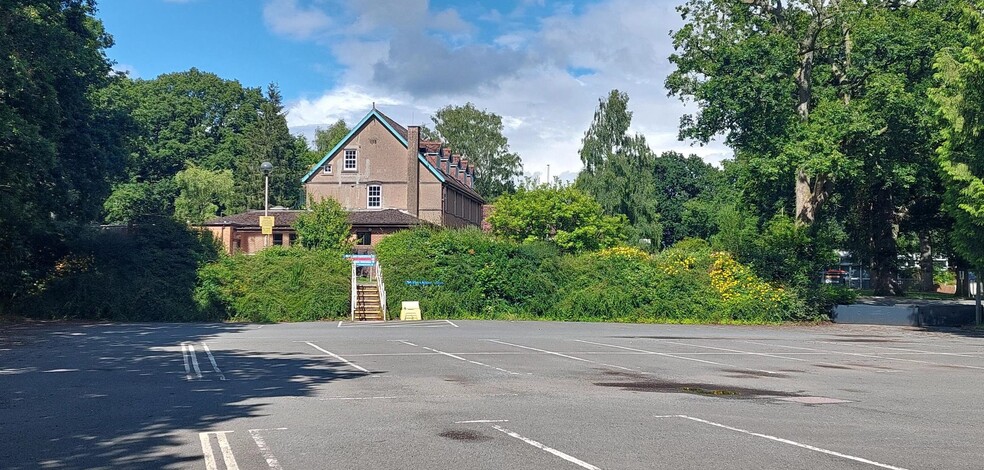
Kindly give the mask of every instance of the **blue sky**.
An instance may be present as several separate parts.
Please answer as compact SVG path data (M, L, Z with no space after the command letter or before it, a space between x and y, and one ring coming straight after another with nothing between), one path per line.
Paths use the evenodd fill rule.
M662 83L671 66L666 59L672 51L669 33L681 25L672 0L587 0L565 1L531 0L476 1L428 0L98 0L99 16L117 44L107 52L120 68L135 77L146 78L196 67L256 88L274 82L280 86L288 111L288 122L295 133L308 135L340 118L356 123L375 102L380 109L403 124L429 123L431 114L444 105L470 102L502 116L511 147L522 156L527 174L542 174L549 163L552 175L572 176L581 168L577 153L599 99L615 87L629 93L634 131L645 134L653 149L695 153L715 164L731 152L719 144L699 148L676 140L676 127L686 108L677 98L667 98Z

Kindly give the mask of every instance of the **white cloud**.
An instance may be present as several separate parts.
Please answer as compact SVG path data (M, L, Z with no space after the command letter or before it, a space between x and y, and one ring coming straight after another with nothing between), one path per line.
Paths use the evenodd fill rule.
M273 32L296 39L309 39L323 32L331 26L331 20L325 12L315 6L307 7L298 6L297 0L270 0L264 5L263 16L265 23Z
M129 78L134 79L139 78L139 74L135 67L131 65L127 64L114 64L111 69L116 72L125 73Z
M353 85L337 89L314 100L302 99L291 104L287 118L289 127L315 126L329 124L340 119L346 119L351 124L354 119L361 118L373 105L380 106L394 106L403 104L400 99L391 97L370 94L359 86Z
M430 123L430 114L444 105L471 102L503 117L504 130L512 149L522 155L526 174L544 173L549 163L552 175L573 174L580 170L579 144L591 121L599 99L615 88L628 92L633 119L632 130L645 135L654 152L673 150L686 154L695 154L716 165L732 151L717 142L701 148L676 140L679 117L689 110L677 98L668 98L662 82L671 69L667 58L672 51L669 30L681 27L679 16L669 3L626 0L606 0L577 11L564 7L534 23L529 22L483 36L474 34L473 26L455 12L431 12L425 0L408 1L398 9L374 0L352 2L349 14L358 19L343 35L333 38L329 47L345 70L339 83L318 98L298 100L290 105L289 122L294 130L310 132L343 117L352 125L369 110L373 101L384 112L403 124ZM453 31L433 29L433 18L445 18L444 24L471 35L465 39L440 36ZM475 20L488 22L504 19L501 13L491 9ZM568 69L589 70L575 78ZM475 37L490 37L487 42L479 42Z

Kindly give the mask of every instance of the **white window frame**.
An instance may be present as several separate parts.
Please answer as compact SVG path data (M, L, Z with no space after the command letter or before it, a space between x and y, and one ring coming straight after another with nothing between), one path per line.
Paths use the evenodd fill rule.
M357 162L358 154L357 149L343 149L343 171L357 171ZM351 154L351 160L348 158Z
M328 163L324 165L323 169L323 173L328 175L332 174L332 164L330 163Z
M382 208L382 189L381 185L377 184L371 184L367 186L367 208ZM373 205L373 200L374 196L376 199L376 205ZM377 193L377 194L373 196L373 191L374 187Z

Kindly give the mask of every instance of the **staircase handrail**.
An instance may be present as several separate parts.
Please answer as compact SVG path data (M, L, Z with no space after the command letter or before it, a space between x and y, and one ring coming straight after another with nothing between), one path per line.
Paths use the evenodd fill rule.
M351 317L351 321L355 322L355 311L357 303L357 284L356 267L356 263L352 261L351 274L351 304L350 309Z
M382 310L383 316L383 321L388 321L387 314L387 305L386 298L385 285L383 279L382 271L380 261L379 263L378 258L375 263L375 272L376 276L377 288L379 294L380 302L380 306Z

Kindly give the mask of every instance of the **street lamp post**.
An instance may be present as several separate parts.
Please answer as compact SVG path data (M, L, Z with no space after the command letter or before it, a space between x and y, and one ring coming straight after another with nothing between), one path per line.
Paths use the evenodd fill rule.
M260 167L260 169L263 173L265 182L264 199L264 215L265 217L269 215L269 178L270 174L273 169L273 165L269 162L263 162ZM269 242L270 236L269 234L265 236L264 242L264 246L267 247L271 244Z

